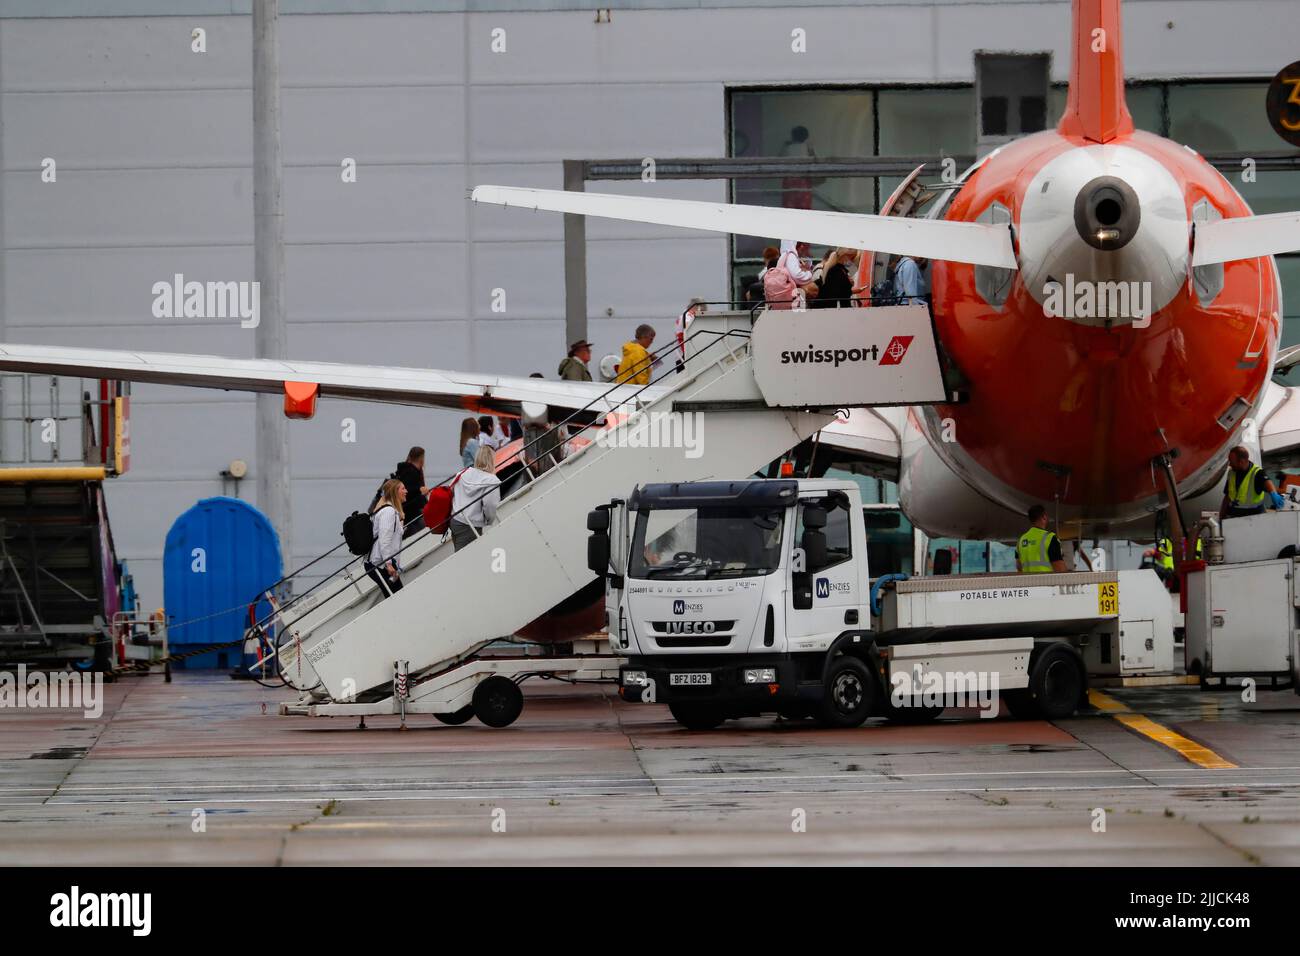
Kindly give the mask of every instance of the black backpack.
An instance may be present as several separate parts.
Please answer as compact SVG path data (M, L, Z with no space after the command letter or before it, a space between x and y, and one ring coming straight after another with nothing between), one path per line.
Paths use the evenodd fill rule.
M360 556L370 554L374 544L374 534L370 515L355 511L343 523L342 535L350 553Z
M898 292L896 283L892 275L883 281L871 287L870 296L872 305L881 306L897 305L901 303L902 299Z
M367 513L372 513L381 498L385 481L377 488L371 501ZM397 470L390 474L389 479L397 479L398 475Z

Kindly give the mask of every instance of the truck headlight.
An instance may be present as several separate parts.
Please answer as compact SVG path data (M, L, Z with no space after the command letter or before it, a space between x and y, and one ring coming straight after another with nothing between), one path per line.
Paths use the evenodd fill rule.
M622 682L624 686L645 687L649 683L646 671L639 671L625 670L622 676Z
M773 667L760 668L746 669L743 673L745 684L771 684L777 682L776 669Z

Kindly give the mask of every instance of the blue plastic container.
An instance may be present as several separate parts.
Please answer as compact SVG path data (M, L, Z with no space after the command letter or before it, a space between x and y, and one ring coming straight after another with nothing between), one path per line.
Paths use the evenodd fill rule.
M169 623L169 640L172 654L240 638L249 623L247 605L283 575L278 535L265 515L245 501L230 497L214 497L201 500L175 520L167 535L164 552L164 604ZM243 662L239 645L181 660L172 666L189 669L202 668L232 669ZM262 601L258 616L267 612L267 605Z

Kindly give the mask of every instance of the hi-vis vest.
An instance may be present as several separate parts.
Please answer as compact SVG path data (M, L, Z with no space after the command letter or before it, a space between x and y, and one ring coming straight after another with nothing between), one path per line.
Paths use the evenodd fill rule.
M1228 480L1228 492L1229 504L1233 507L1240 509L1249 509L1262 508L1265 500L1265 492L1255 492L1254 486L1255 478L1261 469L1258 465L1252 465L1242 477L1234 470L1230 470Z
M1174 570L1174 565L1172 541L1167 537L1161 539L1158 546L1158 552L1159 564L1171 571ZM1198 538L1196 544L1195 552L1197 560L1201 558L1203 554L1203 543L1202 539Z
M1055 537L1055 533L1033 526L1018 539L1017 551L1022 573L1051 573L1053 569L1049 554L1050 543Z

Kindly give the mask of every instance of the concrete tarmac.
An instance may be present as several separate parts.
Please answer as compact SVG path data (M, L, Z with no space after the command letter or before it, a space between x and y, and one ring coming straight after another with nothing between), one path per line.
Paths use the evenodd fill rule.
M0 709L0 862L7 865L196 864L781 864L1300 865L1300 698L1291 691L1260 691L1258 703L1243 704L1238 692L1202 692L1191 686L1105 691L1114 702L1204 748L1230 766L1211 770L1102 712L1051 723L949 710L937 723L907 728L874 721L848 732L765 718L733 721L710 733L681 730L662 706L625 704L610 686L528 682L523 716L511 727L495 731L474 721L456 728L417 715L400 731L396 717L368 718L364 732L350 719L276 716L276 704L292 694L215 674L180 673L170 686L158 676L128 677L105 687L106 704L98 720L70 710Z

